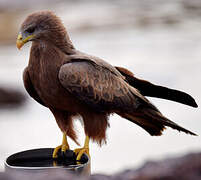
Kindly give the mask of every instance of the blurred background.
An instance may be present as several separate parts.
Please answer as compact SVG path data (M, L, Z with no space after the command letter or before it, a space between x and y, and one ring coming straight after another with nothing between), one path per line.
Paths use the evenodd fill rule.
M4 161L11 154L28 149L48 147L55 147L61 143L62 135L53 116L47 108L43 107L29 97L23 86L22 73L28 62L31 43L25 45L21 51L17 50L15 43L19 27L28 14L41 10L52 10L61 18L67 29L76 48L89 54L95 55L106 60L111 64L128 68L138 77L148 80L154 83L184 91L191 94L196 100L199 107L201 100L201 85L200 81L201 73L201 0L171 0L167 1L159 0L132 0L49 0L0 0L0 170L3 171ZM148 160L153 159L162 159L168 157L180 156L192 152L197 152L201 150L201 136L194 137L168 128L161 137L152 137L139 127L114 114L110 119L111 128L107 130L108 143L101 148L94 143L90 144L92 162L92 173L101 173L110 174L134 167L138 167ZM161 111L165 116L186 128L200 135L201 131L200 108L195 109L184 105L164 100L149 98ZM83 129L79 122L76 122L81 144L84 140ZM70 141L72 150L77 146Z

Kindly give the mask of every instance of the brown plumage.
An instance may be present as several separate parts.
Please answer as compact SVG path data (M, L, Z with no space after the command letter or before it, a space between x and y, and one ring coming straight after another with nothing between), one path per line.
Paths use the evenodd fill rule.
M17 44L19 48L28 41L32 41L29 63L24 72L24 84L27 91L31 97L41 104L49 108L54 115L60 129L77 143L77 137L73 127L73 119L78 115L83 117L85 133L93 140L100 144L106 141L106 130L109 125L108 120L108 116L112 113L116 113L134 123L140 126L144 129L151 135L161 135L166 126L179 130L192 135L196 135L192 132L185 129L163 116L156 107L152 104L143 96L149 96L167 99L175 101L195 107L198 107L193 98L187 94L176 90L172 90L164 87L154 85L146 81L138 79L127 69L119 67L114 67L101 59L83 53L75 49L69 37L65 28L58 17L50 11L43 11L32 14L27 17L20 29L20 35Z

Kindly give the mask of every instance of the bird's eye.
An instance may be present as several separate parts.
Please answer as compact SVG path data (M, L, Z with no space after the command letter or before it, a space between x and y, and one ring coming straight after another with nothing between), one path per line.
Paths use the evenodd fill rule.
M26 31L26 32L31 33L32 33L36 30L35 29L34 27L29 27Z

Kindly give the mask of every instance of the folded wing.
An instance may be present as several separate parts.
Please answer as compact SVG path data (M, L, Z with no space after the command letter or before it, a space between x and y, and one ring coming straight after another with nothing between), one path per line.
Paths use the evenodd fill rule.
M144 98L139 92L133 88L132 93L129 86L122 78L122 77L115 74L107 68L105 68L85 59L86 60L78 60L78 61L74 60L65 64L60 68L59 75L59 80L63 87L81 101L82 101L96 111L115 110L122 109L127 110L132 109L136 109L140 105L139 100Z

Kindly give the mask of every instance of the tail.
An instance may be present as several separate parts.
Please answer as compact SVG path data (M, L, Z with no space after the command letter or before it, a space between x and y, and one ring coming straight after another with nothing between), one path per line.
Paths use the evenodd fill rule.
M177 102L194 107L198 107L193 97L188 94L184 92L168 88L161 86L155 85L147 81L139 79L135 77L134 77L133 73L126 69L121 67L116 67L120 73L124 76L125 76L127 82L132 86L139 90L141 94L145 96L154 97L170 100Z
M191 135L196 135L196 134L186 129L171 121L162 115L157 109L153 109L152 107L143 107L145 108L140 108L137 112L129 113L117 113L121 116L138 125L148 132L150 135L154 136L158 136L162 135L162 133L166 126L169 127L170 127L179 131L181 131Z

